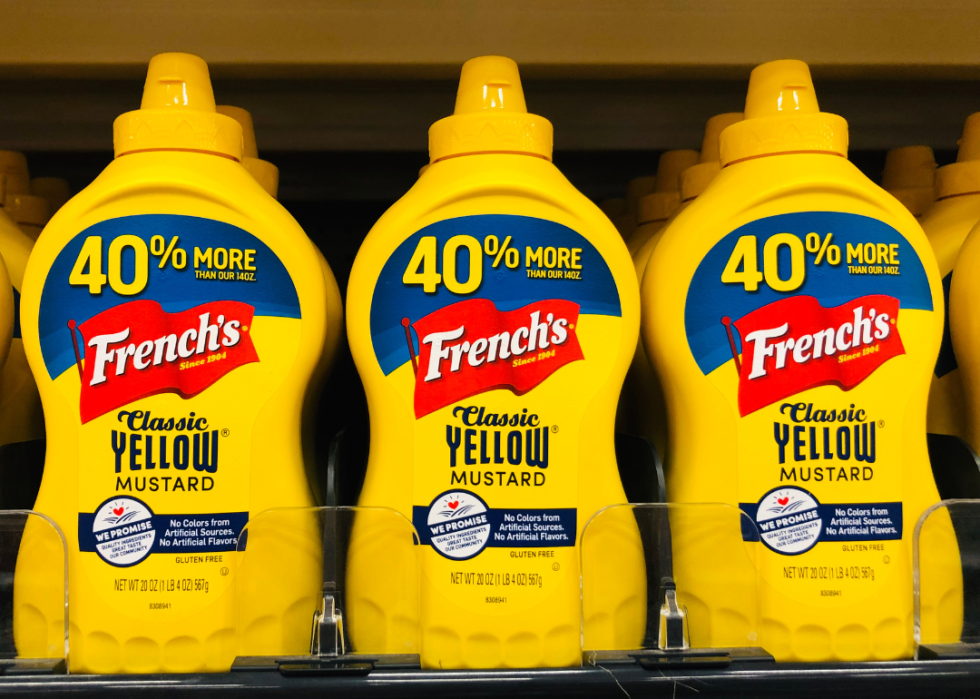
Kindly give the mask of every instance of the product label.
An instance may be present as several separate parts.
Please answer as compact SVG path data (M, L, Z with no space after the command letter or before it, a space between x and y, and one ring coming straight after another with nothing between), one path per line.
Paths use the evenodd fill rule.
M424 570L431 584L462 605L488 613L510 613L532 607L563 585L578 585L575 547L578 534L579 443L583 412L596 391L607 381L620 349L622 326L619 294L608 264L581 234L552 221L509 215L482 215L451 219L432 224L408 237L387 260L375 288L371 309L371 336L379 366L403 397L414 418L414 451L405 467L414 469L413 520L426 552Z
M728 234L705 255L689 286L685 314L688 343L701 370L730 401L738 424L738 475L740 507L757 528L745 527L745 539L760 541L771 555L762 557L763 576L789 596L810 604L848 604L871 595L892 570L903 533L902 482L902 435L908 396L903 376L924 360L919 339L934 332L933 299L923 266L910 243L899 232L880 221L857 215L829 212L802 212L756 220Z
M42 354L49 376L75 410L79 428L78 569L111 606L148 620L187 615L208 606L233 585L238 537L248 522L252 427L258 410L282 381L299 346L301 318L297 292L282 262L262 241L242 229L214 220L174 215L143 215L106 220L79 233L60 251L45 280L38 319Z

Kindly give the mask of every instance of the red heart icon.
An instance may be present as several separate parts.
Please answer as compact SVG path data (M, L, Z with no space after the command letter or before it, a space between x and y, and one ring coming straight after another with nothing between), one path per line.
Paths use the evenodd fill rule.
M122 515L126 508L122 507L118 507L120 508L115 508L113 509L113 513L117 516L118 516Z
M458 507L459 503L458 499L455 501L449 502L447 503L450 508L454 510Z
M780 498L777 498L777 502L782 506L785 506L789 501L789 500L788 496Z

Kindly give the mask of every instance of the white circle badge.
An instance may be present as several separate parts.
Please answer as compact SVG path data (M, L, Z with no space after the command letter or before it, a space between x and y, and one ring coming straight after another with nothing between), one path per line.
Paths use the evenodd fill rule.
M489 509L485 502L474 493L463 490L455 490L446 492L436 497L430 506L427 519L433 548L446 558L461 560L472 558L480 553L486 546L491 534L491 524L489 520Z
M93 522L93 535L96 553L106 562L116 567L127 567L137 564L149 555L155 541L156 534L153 524L153 513L145 503L131 497L118 497L105 501L96 512Z
M813 495L804 490L793 487L775 489L766 494L759 502L756 518L756 525L763 543L773 551L786 555L798 555L811 549L818 542L823 526L819 511L819 504Z

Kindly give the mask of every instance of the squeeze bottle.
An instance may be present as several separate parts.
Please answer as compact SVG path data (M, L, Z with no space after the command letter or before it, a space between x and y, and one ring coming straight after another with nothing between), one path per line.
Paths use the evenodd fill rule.
M698 151L690 150L671 150L660 154L654 190L640 198L637 204L637 228L628 241L628 248L632 256L676 209L680 202L680 193L679 176L684 170L698 162Z
M20 322L20 302L24 273L34 242L9 215L4 207L0 212L0 255L4 260L10 283L14 310L12 338L7 359L0 370L0 505L7 509L32 508L41 478L45 432L40 396L25 355ZM9 202L23 193L30 186L26 160L21 153L0 150L0 201Z
M882 176L881 186L900 201L917 218L921 217L935 200L934 181L937 166L932 148L927 146L906 146L888 151Z
M939 168L935 176L936 201L921 218L921 224L932 246L939 268L945 295L949 296L955 265L967 235L980 219L980 112L968 116L965 122L956 162ZM980 444L971 434L958 358L952 341L949 315L953 312L951 302L947 310L943 339L932 379L928 410L928 432L956 436L967 440L976 451Z
M4 205L5 210L23 232L32 240L36 241L50 217L50 208L47 200L42 197L24 193L8 193Z
M730 124L742 119L742 113L724 113L712 117L707 121L698 163L689 165L678 174L679 192L667 191L647 195L640 203L641 217L651 220L641 225L635 236L645 240L633 253L633 262L638 280L641 284L650 254L662 235L669 218L690 204L707 186L720 169L719 157L719 137L722 130ZM653 443L663 461L668 447L666 407L662 388L641 342L637 343L637 348L624 388L623 412L628 413L632 404L632 422L625 414L620 424L620 429L643 437ZM675 156L675 163L665 162L662 155L658 174L690 160L689 155ZM684 154L697 153L696 151L673 151Z
M688 606L692 645L762 645L779 660L882 660L912 655L912 533L917 517L938 499L925 445L925 411L929 380L942 336L943 299L938 269L921 228L910 213L847 160L847 124L842 117L820 112L807 65L799 61L777 61L757 66L750 79L743 120L724 129L720 144L722 169L704 192L670 224L651 256L642 286L644 344L664 385L670 423L667 498L676 503L724 502L744 512L741 532L688 525L672 528L678 599ZM942 511L924 541L945 564L933 589L921 600L924 615L937 615L952 635L962 620L962 586L957 549L948 516ZM758 563L760 580L722 574L728 561L747 555ZM742 598L742 607L726 606L734 588Z
M12 342L15 316L14 294L7 269L2 257L0 255L0 368L5 364L8 358Z
M315 453L315 437L317 426L317 408L336 353L343 327L343 309L340 292L336 279L327 261L318 247L314 244L313 248L318 259L327 289L327 338L321 358L306 395L303 413L303 432L304 456L307 468L307 475L318 501L322 504L325 474L319 473L316 464L326 459L318 459ZM243 133L243 150L242 165L271 197L277 199L279 176L279 169L273 164L258 157L253 118L247 110L236 106L218 105L216 111L234 119L241 125Z
M628 241L638 226L637 216L639 199L654 191L656 184L656 175L653 176L643 176L632 179L627 183L626 200L625 210L614 217L612 221L624 240Z
M327 339L327 288L310 241L295 221L242 167L242 129L235 120L217 113L206 63L196 56L170 52L151 59L140 109L120 115L114 123L115 158L94 182L60 208L34 249L26 272L22 305L26 351L39 386L51 435L37 509L58 522L68 540L72 671L97 673L227 671L235 655L295 654L309 651L309 622L319 594L322 551L316 524L286 528L253 516L271 508L312 506L315 502L304 471L300 429L303 400ZM39 589L23 582L61 561L37 551L30 528L24 535L15 577L15 639L22 654L45 652L43 624L57 630L58 611L38 604ZM248 523L248 550L237 553L238 538Z
M65 179L54 177L36 177L31 180L31 194L42 197L48 202L50 215L52 215L71 198L69 183Z
M488 56L469 60L462 69L454 114L435 123L429 131L430 169L371 229L354 262L348 293L348 335L353 356L367 393L371 419L371 450L360 506L391 506L412 520L421 540L420 651L424 668L572 666L581 662L583 628L579 578L579 543L586 521L600 508L625 501L614 453L613 434L616 400L638 337L637 283L624 244L604 214L564 178L552 162L552 125L527 111L516 63L506 57ZM638 648L644 632L646 592L642 547L633 514L627 510L589 538L585 625L585 648ZM375 530L371 536L353 536L348 560L349 626L355 648L372 653L385 648L385 631L396 616L411 624L410 615L373 596L370 581L384 575L389 538Z

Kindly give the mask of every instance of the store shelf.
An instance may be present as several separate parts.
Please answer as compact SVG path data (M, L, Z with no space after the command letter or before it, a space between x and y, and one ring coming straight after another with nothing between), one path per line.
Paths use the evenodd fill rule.
M157 52L179 50L202 53L217 75L396 77L453 77L465 58L497 52L517 59L527 77L739 77L748 67L780 56L807 59L819 75L964 77L980 75L977 35L980 30L980 7L968 0L929 3L916 0L834 0L817 3L752 0L729 4L710 0L667 1L495 0L406 2L390 0L357 3L334 0L324 2L240 0L150 2L48 0L5 4L3 41L0 45L0 73L7 75L141 75L148 57Z
M533 670L443 671L377 670L364 677L325 676L315 677L284 677L275 672L182 675L70 676L53 678L11 677L0 679L0 696L71 694L75 698L91 696L128 696L138 692L141 699L187 697L288 696L293 699L310 696L420 698L455 697L589 697L593 698L690 697L788 697L808 699L881 696L893 699L937 699L980 696L980 661L967 661L824 664L754 664L738 669L672 670L645 670L637 666Z

